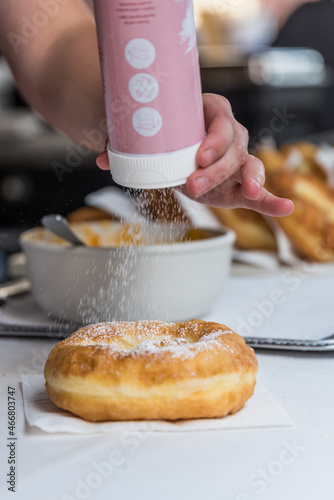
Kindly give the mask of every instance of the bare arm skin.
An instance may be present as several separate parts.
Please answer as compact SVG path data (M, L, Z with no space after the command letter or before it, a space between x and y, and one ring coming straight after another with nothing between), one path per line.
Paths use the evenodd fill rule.
M55 127L61 130L74 140L85 144L97 151L102 151L106 137L104 103L98 56L97 40L93 15L82 0L0 0L0 49L10 64L20 90L27 102ZM291 201L275 197L264 189L264 169L261 162L248 154L248 134L246 129L235 120L230 105L226 99L218 95L208 94L203 97L207 134L197 153L199 169L188 178L184 191L188 196L204 203L217 206L232 207L242 206L272 215L281 216L290 214L294 208ZM109 168L107 157L105 153L98 158L100 168ZM94 141L90 143L87 137L94 135Z
M47 0L0 0L0 49L9 63L20 91L28 103L36 110L51 124L64 132L77 142L84 141L87 145L87 136L83 134L83 130L100 130L105 114L94 18L92 14L82 0L51 0L52 5L46 10ZM101 143L94 142L91 147L97 151L103 150L106 134L101 132Z

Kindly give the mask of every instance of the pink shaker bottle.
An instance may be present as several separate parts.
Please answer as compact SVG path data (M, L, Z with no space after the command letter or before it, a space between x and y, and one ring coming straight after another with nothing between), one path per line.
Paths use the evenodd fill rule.
M144 1L94 0L98 39L105 98L109 140L108 153L112 176L115 182L127 187L148 189L175 186L185 183L186 179L196 168L196 152L205 135L198 57L192 0L150 0Z

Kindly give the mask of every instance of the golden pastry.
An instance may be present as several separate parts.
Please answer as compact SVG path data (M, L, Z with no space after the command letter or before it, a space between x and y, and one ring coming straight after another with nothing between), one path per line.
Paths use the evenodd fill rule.
M253 349L246 345L244 339L225 326L217 323L194 320L186 322L168 323L156 321L99 323L82 328L54 347L47 360L45 368L46 389L50 398L57 406L91 421L154 419L181 419L221 417L240 410L253 393L257 374L257 362Z
M294 202L295 206L294 212L289 216L275 219L293 244L297 252L301 257L316 261L325 262L334 261L334 192L326 185L318 179L313 176L291 172L273 173L267 175L266 185L271 192L278 196L283 196L289 198Z
M277 250L275 235L261 214L254 211L241 208L230 209L211 207L211 209L222 223L227 227L235 231L236 235L236 246L242 249L255 250Z

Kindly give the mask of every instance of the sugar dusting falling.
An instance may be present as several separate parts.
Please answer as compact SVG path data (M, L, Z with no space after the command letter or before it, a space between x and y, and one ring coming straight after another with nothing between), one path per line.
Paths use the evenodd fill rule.
M138 240L138 245L132 244L112 248L105 268L102 270L97 261L92 261L90 268L86 270L87 275L92 277L92 284L88 286L88 290L80 301L79 311L83 324L89 324L104 321L122 320L126 321L137 320L144 318L158 318L161 313L161 305L157 306L154 299L154 294L159 294L161 290L151 290L150 280L154 279L150 275L150 268L162 265L158 255L144 255L139 248L141 243L174 243L178 232L191 222L182 209L171 189L161 189L159 190L132 190L127 193L131 198L139 214L143 216L149 222L148 229L142 241ZM136 241L136 234L131 239L131 226L128 234L130 242ZM94 281L102 281L103 285L98 288L94 285ZM168 306L166 302L165 318L168 316ZM146 311L140 318L139 311Z
M173 192L170 188L165 189L145 190L131 190L129 194L138 212L148 220L152 222L161 221L170 222L171 224L176 223L182 223L186 224L190 222L189 218L185 213Z

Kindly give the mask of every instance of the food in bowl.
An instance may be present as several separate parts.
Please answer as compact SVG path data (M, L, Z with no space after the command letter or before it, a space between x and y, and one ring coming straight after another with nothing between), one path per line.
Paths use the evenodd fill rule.
M83 324L115 320L151 320L176 321L199 317L207 311L221 292L230 268L233 244L235 237L233 231L204 229L205 239L199 239L203 232L194 233L188 226L168 223L143 225L138 234L136 225L130 225L127 230L124 225L108 221L108 225L101 223L86 223L81 228L90 236L99 230L101 234L106 230L105 241L113 242L112 246L92 246L74 247L42 228L35 228L22 234L21 244L27 258L27 266L34 296L37 302L45 311L62 320ZM129 242L129 230L132 235L140 235L140 245ZM126 244L120 244L122 234L126 234Z
M201 228L195 228L180 224L163 224L117 223L110 221L103 220L90 222L71 223L70 226L73 231L83 243L87 246L108 248L112 247L127 246L140 246L158 244L169 244L200 240L212 237L211 231ZM56 235L47 229L40 227L26 235L27 240L52 244L69 245L67 241Z

